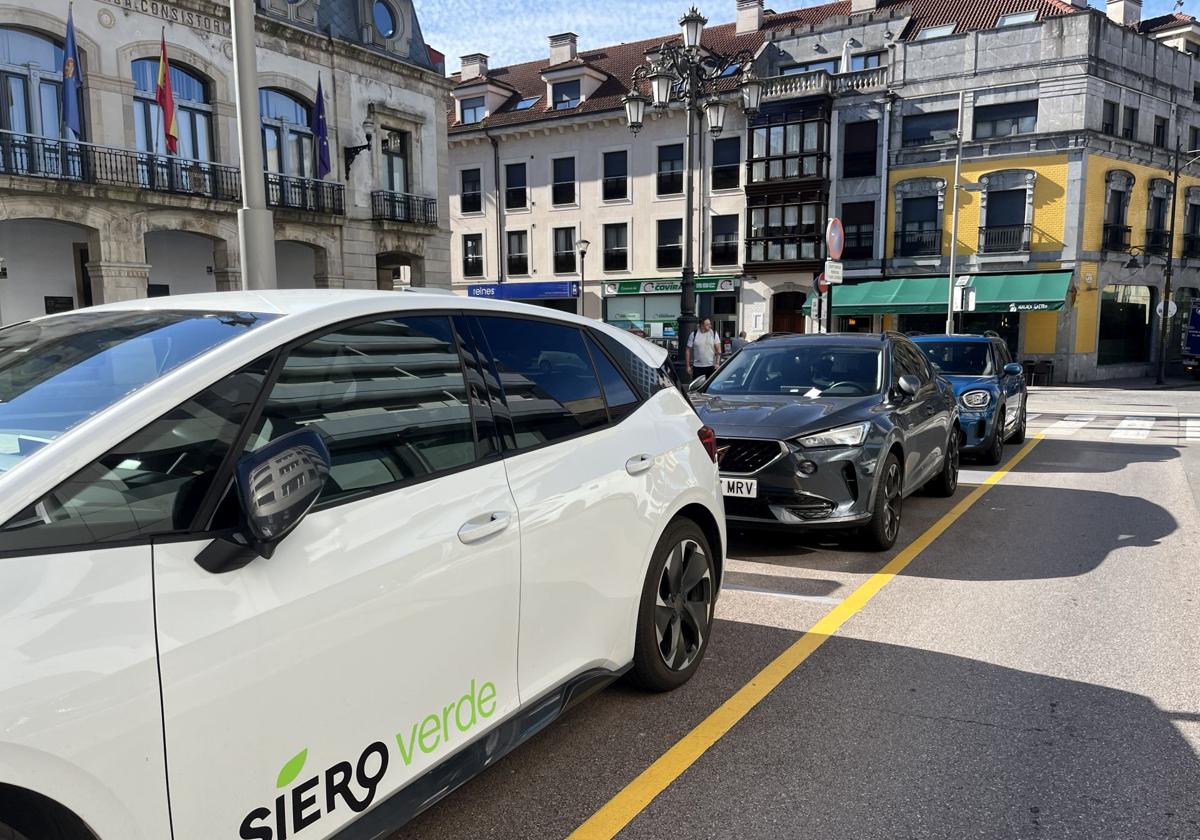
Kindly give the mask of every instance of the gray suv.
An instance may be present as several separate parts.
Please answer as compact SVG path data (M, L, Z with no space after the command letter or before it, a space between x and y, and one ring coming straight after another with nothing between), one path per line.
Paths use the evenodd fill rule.
M867 546L884 551L897 541L904 498L922 487L947 497L957 489L960 444L959 411L952 386L932 368L925 356L909 338L891 332L882 334L829 334L782 337L749 345L726 362L709 380L693 382L690 395L702 420L715 430L727 519L731 525L780 528L859 528Z

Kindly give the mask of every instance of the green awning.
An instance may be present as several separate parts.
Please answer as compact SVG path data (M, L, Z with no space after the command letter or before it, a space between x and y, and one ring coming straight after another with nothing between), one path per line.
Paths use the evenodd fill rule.
M939 314L947 312L948 277L942 276L899 278L836 286L833 293L834 315L910 314ZM971 277L968 284L976 289L976 313L1059 310L1063 307L1072 271L1051 272L1023 274L975 275ZM805 305L805 312L811 311L811 298Z

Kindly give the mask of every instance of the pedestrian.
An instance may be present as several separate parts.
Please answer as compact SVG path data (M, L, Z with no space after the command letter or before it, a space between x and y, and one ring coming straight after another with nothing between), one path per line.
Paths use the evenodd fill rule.
M749 343L746 331L742 330L737 337L733 338L731 342L731 350L735 353L744 347Z
M712 374L719 363L720 351L719 339L712 327L711 319L705 318L701 323L698 331L689 336L686 355L686 365L688 376L693 378L702 376L706 378Z

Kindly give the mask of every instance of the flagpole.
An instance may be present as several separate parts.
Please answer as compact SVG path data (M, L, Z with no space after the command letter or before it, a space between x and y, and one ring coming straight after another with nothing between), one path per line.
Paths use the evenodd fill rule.
M267 207L261 135L261 127L255 47L255 21L254 0L231 0L232 37L234 49L235 96L238 119L243 207L238 211L239 239L243 289L271 289L277 287L273 214Z

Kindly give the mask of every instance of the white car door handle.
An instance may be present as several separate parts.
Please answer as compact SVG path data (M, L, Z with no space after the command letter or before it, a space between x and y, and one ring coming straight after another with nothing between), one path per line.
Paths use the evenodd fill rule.
M625 467L627 471L630 475L636 475L644 472L650 469L654 464L654 457L648 454L639 454L627 460Z
M460 541L465 544L471 544L501 532L508 527L511 517L507 512L497 511L469 520L460 527L458 534Z

